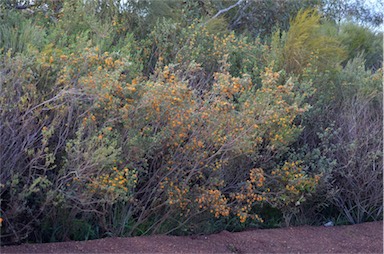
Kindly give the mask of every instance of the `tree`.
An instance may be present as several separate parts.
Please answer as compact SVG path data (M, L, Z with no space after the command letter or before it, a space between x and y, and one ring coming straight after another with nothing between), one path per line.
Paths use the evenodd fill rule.
M358 23L363 23L372 25L376 27L380 26L383 22L383 17L382 10L384 9L384 5L382 1L374 0L375 1L355 0L322 0L322 10L325 16L333 20L338 23L346 19L350 19Z

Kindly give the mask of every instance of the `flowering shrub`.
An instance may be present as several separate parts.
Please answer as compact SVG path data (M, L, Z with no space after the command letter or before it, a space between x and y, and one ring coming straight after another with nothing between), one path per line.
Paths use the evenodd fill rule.
M246 181L246 177L236 184L228 183L224 180L232 159L241 156L252 158L258 156L260 150L265 149L275 152L284 148L291 142L301 129L292 123L296 116L305 111L305 107L301 106L303 97L294 94L295 84L289 79L285 84L279 85L280 75L267 68L262 76L263 84L261 89L256 90L248 77L236 78L225 72L216 74L212 89L204 94L204 101L200 98L188 87L187 83L177 79L177 72L173 74L168 65L163 70L158 72L155 81L149 81L141 87L142 95L136 104L129 108L127 113L130 117L124 121L125 128L132 131L133 136L128 144L130 151L135 151L134 158L139 162L136 166L145 165L138 173L138 192L142 198L148 196L158 202L150 202L146 199L138 200L140 206L150 205L154 208L146 208L141 218L151 217L147 210L166 209L172 213L183 214L186 221L205 211L217 217L235 214L243 223L248 216L258 218L250 213L253 204L264 200L263 196L257 192L257 188L262 186L256 182L253 170L247 187L242 186ZM243 168L244 176L248 175L250 168ZM233 189L230 193L225 189ZM140 158L139 154L146 156Z
M153 70L158 66L173 64L183 78L189 80L189 85L199 90L205 90L210 88L216 72L221 72L222 65L222 61L225 57L229 65L228 70L231 75L235 77L240 77L244 74L248 74L252 79L253 82L261 82L260 74L266 66L270 64L267 59L270 53L270 48L266 45L262 44L258 38L255 40L245 37L236 36L233 32L220 33L215 31L210 30L208 26L196 20L187 27L180 27L180 24L167 21L159 22L152 32L150 37L156 48L156 52L150 51L144 52L144 59L157 59L156 64L152 64ZM190 68L195 64L195 68Z
M268 203L282 211L285 223L288 227L292 216L299 212L300 205L305 201L307 197L314 193L320 178L320 175L310 176L304 171L300 161L293 162L285 162L283 166L272 170L268 177L270 178L268 192L272 190L268 198ZM274 190L279 190L276 192L272 191Z
M236 182L227 182L232 160L240 156L253 160L263 151L275 152L284 150L300 131L300 126L293 125L293 120L308 107L302 103L304 97L294 92L300 87L310 93L310 86L297 84L290 79L284 82L280 74L267 67L261 78L261 88L257 89L249 76L234 77L226 70L231 67L223 61L222 71L215 74L212 88L201 94L189 86L192 82L171 65L160 68L151 79L127 77L123 72L131 67L126 58L118 58L117 54L101 53L98 48L86 49L80 55L66 54L60 50L54 50L48 47L37 59L42 69L54 76L50 80L55 82L54 91L59 94L46 102L53 101L52 110L61 117L66 138L52 154L49 150L60 136L48 122L41 127L43 145L47 146L45 168L60 160L60 168L52 174L42 176L39 182L52 190L51 194L56 206L71 210L75 216L89 210L96 212L92 215L104 232L132 234L142 224L164 213L164 218L154 221L147 231L157 231L171 214L183 214L182 220L189 220L202 213L212 214L216 218L220 217L237 216L242 223L248 218L262 219L251 212L253 205L264 201L266 197L259 191L264 184L261 171L256 171L246 167L241 170L243 177ZM123 210L128 214L124 218L116 217L116 209ZM126 224L128 220L136 221L129 230L120 226ZM34 186L43 186L35 182ZM261 163L260 167L269 166Z

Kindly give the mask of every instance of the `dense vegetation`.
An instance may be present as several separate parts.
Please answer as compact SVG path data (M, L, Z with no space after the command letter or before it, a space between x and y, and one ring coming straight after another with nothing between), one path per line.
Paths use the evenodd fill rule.
M0 94L1 240L3 244L27 241L38 242L91 239L109 236L128 236L157 233L187 234L210 233L222 230L239 230L249 227L270 227L305 224L319 225L329 220L339 223L356 223L382 219L383 197L383 168L382 33L366 26L383 22L373 13L356 23L361 7L344 5L345 16L341 19L335 18L334 1L121 1L41 0L29 5L27 1L4 1L0 6Z

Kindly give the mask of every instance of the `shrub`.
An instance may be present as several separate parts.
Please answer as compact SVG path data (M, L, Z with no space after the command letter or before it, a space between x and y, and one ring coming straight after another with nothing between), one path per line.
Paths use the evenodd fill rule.
M204 100L196 96L186 83L178 80L177 75L172 73L171 68L166 66L156 77L156 81L141 86L144 92L137 105L128 109L130 118L125 122L125 128L131 130L134 136L129 143L129 150L136 152L132 156L143 154L146 157L136 159L142 167L138 175L138 207L142 208L136 227L148 220L153 221L147 232L158 232L163 224L173 215L181 220L170 231L175 230L200 214L207 212L218 218L222 216L226 217L234 213L243 223L248 218L259 218L250 212L253 205L264 200L262 192L258 190L263 184L258 183L261 172L252 170L262 150L277 153L282 150L294 140L300 129L292 123L298 113L305 112L305 107L301 107L303 98L294 93L296 88L292 80L288 80L285 84L279 85L280 75L268 68L262 77L263 83L261 90L255 90L248 77L239 78L231 77L228 72L216 74L216 80L211 90L204 94ZM252 162L247 168L241 168L236 179L231 176L232 159L242 157ZM268 166L260 161L259 166ZM164 213L168 216L154 216ZM263 158L268 161L271 157ZM182 213L182 217L176 216Z
M268 168L273 156L287 149L288 145L295 140L300 130L292 121L308 108L303 103L304 96L295 92L304 89L309 95L311 88L306 84L299 84L291 79L284 82L280 74L267 68L261 77L261 88L257 89L248 76L233 78L226 69L230 67L223 62L222 73L216 73L213 87L201 95L189 86L189 80L179 80L184 76L181 70L174 70L174 66L164 66L149 81L139 77L132 79L123 74L125 69L136 68L117 54L102 53L96 48L83 50L82 54L64 54L65 50L53 49L48 45L30 65L32 74L44 76L49 73L52 77L39 79L32 91L25 91L25 96L36 100L29 108L36 110L30 121L40 124L35 127L38 134L31 144L39 153L30 153L31 161L36 161L35 172L29 175L30 161L21 167L14 165L8 166L19 173L6 170L2 178L5 188L2 198L12 204L21 202L21 208L32 212L43 211L47 214L37 213L25 237L37 229L39 220L44 225L54 224L54 228L39 236L54 239L78 238L69 227L68 221L81 220L86 237L98 237L106 234L117 235L169 231L193 224L199 214L204 214L207 218L238 217L242 224L248 219L262 220L252 208L266 199L260 189L264 184L263 171L253 167ZM12 221L23 221L30 216L13 212L9 206L2 206L2 215L7 221L7 226L22 227ZM230 165L234 165L234 159L242 157L250 162L248 166L240 169L233 181ZM9 72L11 80L7 84L5 92L12 94L14 90L7 88L16 85L23 87L28 80L16 79L14 72ZM10 105L20 105L31 100L17 98ZM16 126L23 120L14 117L11 122ZM21 112L17 115L23 115L24 105L13 109ZM13 190L16 186L24 195L17 195ZM37 145L36 138L41 139L43 146ZM37 92L36 87L41 87L41 93ZM19 156L26 156L24 149ZM4 113L5 120L10 115ZM19 58L6 58L13 61ZM33 130L30 125L27 133Z
M339 116L335 121L336 125L340 130L334 141L337 145L337 149L332 157L337 160L338 165L332 173L332 178L333 182L329 182L329 188L334 195L333 201L350 223L360 223L365 221L382 219L382 207L383 201L382 190L383 186L382 179L382 151L383 147L382 130L382 93L380 88L378 88L379 81L382 74L379 72L367 79L362 78L362 83L355 83L359 86L355 94L346 96L338 112L334 112ZM353 71L360 72L351 66L347 66L345 72ZM360 71L362 77L365 71ZM347 65L354 65L353 62Z
M41 49L45 42L46 32L42 28L35 24L29 19L27 19L22 15L18 13L7 11L3 11L0 15L0 19L1 23L0 28L0 50L4 52L12 52L12 54L21 53L27 52L29 47L32 47Z
M116 79L128 78L121 72L129 68L127 63L115 61L107 53L101 57L89 50L78 56L64 54L61 50L48 47L42 52L35 51L36 58L17 56L12 58L10 53L2 56L1 72L5 74L2 78L1 117L1 138L2 142L1 165L2 202L1 215L5 222L1 232L5 242L10 241L17 242L27 238L37 229L40 221L54 220L54 214L61 215L56 211L71 210L67 214L73 218L84 217L84 210L101 209L97 206L108 201L104 209L112 209L116 203L127 202L127 198L121 198L121 190L117 188L117 198L110 200L111 192L104 192L104 198L97 199L90 190L93 186L91 182L97 183L102 176L126 178L123 182L125 188L132 190L135 177L134 168L125 173L125 166L119 163L121 149L117 148L118 132L110 131L113 121L106 126L102 121L96 122L95 114L99 117L98 103L112 107L109 92L118 92L120 88ZM100 230L101 234L111 228L117 231L121 221L112 221ZM90 70L94 70L101 83L89 81ZM64 227L61 237L66 238L65 232L69 232L64 224L56 227ZM89 220L100 218L100 213L95 212ZM119 167L120 173L114 173L112 163ZM119 103L118 94L113 102ZM77 176L80 183L73 180ZM97 109L88 114L93 107ZM111 87L104 84L116 84ZM115 216L109 210L108 215ZM109 71L116 74L110 76ZM130 192L126 191L128 197Z
M326 216L337 217L341 215L350 223L358 223L371 220L381 220L382 195L381 191L382 185L382 167L378 166L382 163L381 151L382 147L382 115L381 98L382 94L380 80L381 70L373 74L365 69L363 58L359 57L348 62L344 69L334 74L332 94L324 92L318 95L317 103L304 118L308 130L304 131L298 146L305 143L307 151L297 158L304 160L312 172L322 173L323 177L321 181L319 191L315 196L320 202L319 197L327 197L319 203L323 208L319 209L326 213L333 207L337 208L341 214L333 213ZM320 118L322 122L315 127L310 123ZM313 137L315 131L318 133Z
M213 31L209 30L209 26L199 21L195 21L187 27L183 27L178 23L173 22L169 20L164 20L157 24L150 36L151 51L144 52L144 59L148 59L147 73L153 73L156 66L161 67L165 65L174 64L176 69L180 71L184 76L180 78L189 80L189 85L198 90L209 90L213 83L215 72L221 72L222 61L225 57L229 65L229 69L230 74L236 77L240 77L246 73L250 75L254 83L261 83L260 74L267 65L266 56L270 53L268 46L261 43L259 39L254 40L246 37L236 37L234 33ZM194 64L195 68L191 68Z
M2 78L1 97L0 101L1 109L0 113L1 121L1 153L0 157L1 173L1 214L5 221L5 227L2 227L2 237L5 242L10 241L18 242L27 238L44 214L50 209L50 205L56 197L56 193L52 190L53 184L51 176L56 174L58 163L56 156L61 152L65 144L65 140L68 136L68 129L71 124L68 120L68 106L63 99L66 93L61 93L56 90L40 91L39 86L45 79L34 71L44 67L32 59L21 56L10 57L10 53L2 56L1 68Z
M348 56L347 60L344 60L345 64L349 61L359 56L359 54L363 54L365 61L365 68L377 70L382 67L382 58L383 50L382 46L383 42L383 35L379 33L376 34L366 27L361 26L351 23L346 23L341 25L340 30L339 36L342 43L345 46Z
M343 60L345 53L339 41L334 37L323 32L320 22L320 16L317 11L308 9L300 11L295 18L291 20L291 24L286 36L286 39L283 51L283 58L284 68L288 73L292 72L297 74L301 74L308 64L314 64L309 61L312 55L316 56L317 61L315 62L317 69L321 72L325 70L329 70L333 68Z

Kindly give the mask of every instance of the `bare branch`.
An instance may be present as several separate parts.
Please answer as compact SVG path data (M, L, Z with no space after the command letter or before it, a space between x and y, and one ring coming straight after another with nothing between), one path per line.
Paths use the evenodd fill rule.
M245 1L243 0L239 0L238 2L233 5L230 6L217 12L213 17L209 19L206 23L213 19L217 18L217 17L226 12L227 12L232 9L238 6L243 2Z

